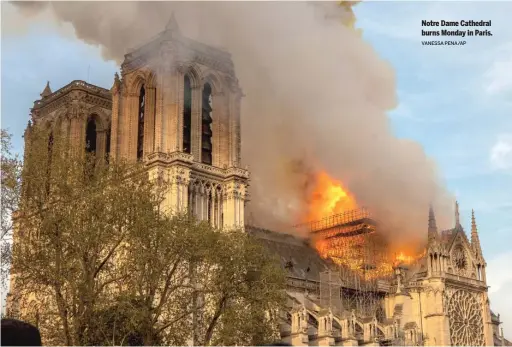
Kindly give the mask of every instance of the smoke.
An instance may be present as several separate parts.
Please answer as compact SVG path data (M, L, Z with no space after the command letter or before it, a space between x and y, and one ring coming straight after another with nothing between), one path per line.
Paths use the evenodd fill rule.
M227 49L232 54L237 74L245 94L242 109L242 158L251 170L251 202L247 213L249 222L273 229L281 229L300 220L305 210L305 189L312 171L325 170L333 177L342 181L357 198L359 204L367 206L393 236L424 236L427 229L428 204L434 203L439 225L447 227L446 222L450 220L452 200L440 183L434 163L427 157L418 143L394 137L386 112L397 106L394 71L357 32L342 25L342 20L350 20L351 13L334 3L274 2L63 2L39 3L15 2L25 12L51 8L58 21L72 23L79 40L100 46L105 59L113 59L121 63L126 52L162 31L173 11L184 35L202 42Z

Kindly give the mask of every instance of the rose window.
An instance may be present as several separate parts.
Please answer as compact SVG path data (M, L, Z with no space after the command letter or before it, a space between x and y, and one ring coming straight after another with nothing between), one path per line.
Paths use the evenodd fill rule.
M484 343L483 327L482 306L478 302L473 295L465 291L459 290L452 295L449 304L448 311L450 322L450 332L452 345L457 346L482 346Z

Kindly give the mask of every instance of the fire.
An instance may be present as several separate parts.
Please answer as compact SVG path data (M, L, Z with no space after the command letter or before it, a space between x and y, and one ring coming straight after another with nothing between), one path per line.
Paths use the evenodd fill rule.
M313 221L322 219L331 215L340 213L351 210L356 209L357 205L355 199L351 193L343 186L341 182L337 181L332 178L325 172L321 172L316 176L316 180L314 189L310 199L308 220Z
M419 254L410 247L395 249L390 249L391 245L379 240L379 234L370 233L357 234L337 240L328 238L326 234L317 234L311 239L321 258L328 258L339 265L366 280L387 277L393 274L393 267L399 265L412 265L426 253ZM367 218L358 214L353 210L360 210L353 194L339 181L334 179L322 170L316 175L312 192L310 196L307 220L311 222L320 221L321 226L327 228L328 222L325 218L348 212L350 218ZM358 225L342 226L347 233L358 233ZM325 225L322 220L327 221Z
M396 261L399 262L408 264L413 262L414 261L414 257L406 255L402 252L400 252L396 257Z
M409 265L415 262L426 255L426 249L421 252L414 255L407 255L402 251L397 254L395 258L395 265L402 264Z

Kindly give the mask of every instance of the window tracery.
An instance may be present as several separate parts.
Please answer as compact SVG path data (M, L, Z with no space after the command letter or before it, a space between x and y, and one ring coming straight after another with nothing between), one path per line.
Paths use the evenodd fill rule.
M451 296L448 308L448 312L450 319L450 332L452 345L461 346L482 346L484 343L483 319L481 306L472 294L466 291L458 290Z

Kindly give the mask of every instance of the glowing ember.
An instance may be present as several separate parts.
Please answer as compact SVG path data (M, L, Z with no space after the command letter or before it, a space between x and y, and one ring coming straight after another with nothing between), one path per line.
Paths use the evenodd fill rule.
M326 172L321 172L317 175L314 189L310 199L308 220L312 221L319 220L334 214L337 214L358 208L355 199L341 183L333 179Z

